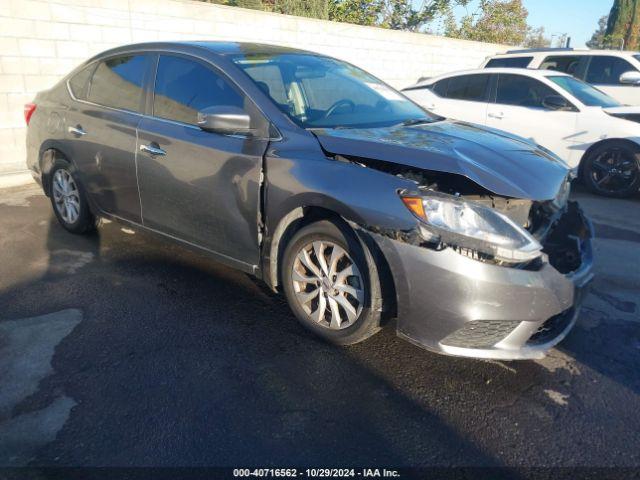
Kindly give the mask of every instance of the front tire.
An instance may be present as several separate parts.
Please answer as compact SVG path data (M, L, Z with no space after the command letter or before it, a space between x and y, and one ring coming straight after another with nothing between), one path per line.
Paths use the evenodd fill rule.
M293 312L303 326L329 342L340 345L349 345L363 341L378 332L381 327L382 298L380 282L376 265L369 251L349 228L344 224L323 219L304 227L293 236L284 253L282 276L284 293Z
M628 197L636 193L640 187L640 148L634 148L625 142L610 142L594 149L584 160L582 175L585 186L593 193L604 196L621 198Z
M77 177L77 174L70 163L62 159L56 159L49 176L50 180L49 190L50 194L50 198L54 212L60 224L68 231L75 234L84 234L91 230L95 227L95 219L91 212L82 187Z

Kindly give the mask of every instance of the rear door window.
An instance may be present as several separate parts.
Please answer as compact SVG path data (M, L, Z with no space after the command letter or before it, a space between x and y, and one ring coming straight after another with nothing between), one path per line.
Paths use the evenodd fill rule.
M496 96L496 103L505 105L509 105L533 108L543 108L543 100L548 96L559 94L543 83L533 78L520 75L504 74L500 74L498 80Z
M630 71L639 71L626 60L622 58L611 56L592 56L588 67L585 80L589 83L600 85L620 85L620 76L624 73Z
M93 74L89 88L88 100L99 105L136 112L142 112L142 101L144 89L144 82L149 66L149 55L141 54L116 57L108 59L99 63Z
M486 64L485 68L527 68L533 59L533 57L528 56L526 57L494 58L492 59Z
M153 112L154 116L193 125L197 124L197 113L209 107L220 106L231 106L243 108L244 104L244 97L218 72L198 61L176 56L161 55L158 64L154 90Z
M580 77L580 73L581 59L586 58L583 56L577 56L570 55L560 56L549 56L542 62L539 68L543 70L551 70L566 73L573 76Z
M489 79L489 75L481 74L474 75L467 75L450 78L445 97L450 99L483 102L487 100L487 95Z

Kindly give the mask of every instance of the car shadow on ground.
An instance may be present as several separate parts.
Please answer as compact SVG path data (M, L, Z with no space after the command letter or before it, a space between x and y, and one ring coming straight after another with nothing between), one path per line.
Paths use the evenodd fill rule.
M156 238L104 223L95 234L83 237L70 235L55 222L43 196L31 200L39 208L23 230L24 244L14 246L33 268L33 273L18 275L19 283L3 282L0 287L0 310L4 319L17 319L72 309L82 311L82 321L54 347L51 374L40 380L37 392L23 399L11 412L13 416L43 409L62 393L76 403L54 441L38 447L29 458L32 465L172 466L251 465L292 465L343 466L348 465L441 466L562 465L580 458L584 464L618 460L609 452L585 454L589 440L570 441L593 430L592 418L584 417L586 402L571 391L579 380L572 358L552 357L548 362L485 362L438 356L417 348L395 337L392 325L365 343L345 348L326 345L300 327L281 297L267 293L247 276ZM612 448L624 449L628 441L612 435ZM593 345L574 341L578 358ZM610 383L604 381L590 394L601 395ZM29 245L41 230L45 237L40 245ZM20 206L9 217L25 215ZM565 433L558 432L558 425L569 424Z

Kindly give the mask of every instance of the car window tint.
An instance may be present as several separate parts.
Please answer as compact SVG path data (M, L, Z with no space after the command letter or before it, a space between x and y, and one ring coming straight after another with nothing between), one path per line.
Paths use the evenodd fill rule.
M599 85L620 85L619 79L622 74L629 71L637 71L637 69L624 59L618 57L608 56L592 56L587 72L586 82Z
M449 82L449 79L444 79L435 83L432 87L432 91L437 95L441 97L445 97L446 95Z
M133 111L141 111L140 107L143 90L143 84L149 61L149 55L132 55L128 56L116 57L99 63L92 77L88 97L89 101L105 106Z
M634 55L633 57L638 61L640 62L640 55Z
M533 57L512 57L510 58L496 58L492 59L486 64L485 68L526 68L530 63L533 59Z
M480 102L486 100L486 92L489 79L489 75L481 75L467 75L450 78L446 94L446 98L459 100L476 101Z
M283 105L288 103L286 88L280 69L275 65L260 65L262 66L246 67L245 70L258 86L260 88L275 101L280 104Z
M536 79L520 75L501 74L498 79L496 103L500 104L538 108L543 108L542 103L545 97L559 94L552 89Z
M87 67L86 67L72 77L69 81L69 86L73 95L77 99L82 100L86 100L88 92L89 80L93 71L95 64L93 64Z
M197 113L209 107L218 106L226 106L243 107L243 96L230 85L222 76L200 62L180 57L162 55L159 60L155 83L153 109L154 116L190 124L197 124Z
M581 56L571 56L568 55L564 56L549 56L542 62L539 68L545 70L551 70L566 73L571 75L575 75L577 74L580 63Z

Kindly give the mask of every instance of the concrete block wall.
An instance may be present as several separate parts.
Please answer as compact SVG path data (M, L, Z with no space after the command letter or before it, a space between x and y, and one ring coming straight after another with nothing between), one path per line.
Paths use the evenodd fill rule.
M249 41L286 45L319 52L350 61L399 88L409 85L422 76L430 76L454 70L477 67L486 56L505 50L507 46L464 41L429 35L395 31L241 9L188 0L0 0L0 175L25 170L25 131L23 105L32 100L36 92L46 89L89 56L122 44L146 41L200 39Z

